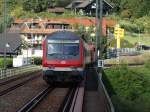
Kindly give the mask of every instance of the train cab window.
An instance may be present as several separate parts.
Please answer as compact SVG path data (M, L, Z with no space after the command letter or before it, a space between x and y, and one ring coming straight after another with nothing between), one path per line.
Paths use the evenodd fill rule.
M58 59L62 60L62 58L67 60L70 59L79 59L79 43L68 43L62 42L60 43L49 43L47 49L47 58L50 59Z
M79 55L79 44L64 44L63 50L64 52L64 54L69 55L73 55L74 56Z
M54 43L56 44L48 44L48 53L49 55L60 54L62 53L62 48L63 48L61 44L60 44Z

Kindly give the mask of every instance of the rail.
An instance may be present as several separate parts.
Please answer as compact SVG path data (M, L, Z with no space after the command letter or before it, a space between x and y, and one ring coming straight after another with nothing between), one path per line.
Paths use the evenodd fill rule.
M0 72L0 79L2 79L6 78L20 74L27 73L27 72L31 72L32 71L33 72L41 69L41 67L40 66L30 65L31 66L18 67L19 68L7 69L1 69Z
M65 98L63 103L61 105L58 112L82 112L83 101L84 93L84 87L82 85L78 85L74 87L69 89L69 90Z
M47 88L43 90L43 91L38 94L32 99L28 102L22 107L16 112L31 112L38 104L40 102L51 92L56 88L47 87Z
M97 71L96 69L96 71L97 73L99 85L98 86L98 91L101 96L100 96L102 100L103 104L103 105L105 108L105 112L115 112L115 110L110 98L106 89L102 81L102 77L101 79L102 75L103 74L99 74Z

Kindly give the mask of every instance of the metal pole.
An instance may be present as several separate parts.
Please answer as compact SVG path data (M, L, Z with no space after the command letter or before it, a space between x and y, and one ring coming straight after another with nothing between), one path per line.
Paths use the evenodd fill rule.
M100 0L100 39L99 43L100 53L100 57L98 58L102 59L102 32L103 34L102 29L102 23L103 19L102 21L103 17L103 0Z
M27 48L27 66L28 64L28 46Z
M34 44L33 37L33 33L32 31L31 34L31 57L32 59L33 47L33 42ZM34 20L32 18L32 22L31 29L33 31L33 24Z
M98 16L99 4L99 0L96 0L96 20L95 18L96 24L96 35L95 48L95 56L96 66L97 68L98 56L98 51L99 37L99 32L98 34L99 26L98 18L99 20Z
M7 26L7 22L6 24L7 20L7 13L6 9L7 7L7 3L6 5L7 0L3 0L4 6L4 10L3 14L4 18L4 34L3 35L4 41L3 45L4 43L4 69L6 70L7 67L6 62L6 38Z

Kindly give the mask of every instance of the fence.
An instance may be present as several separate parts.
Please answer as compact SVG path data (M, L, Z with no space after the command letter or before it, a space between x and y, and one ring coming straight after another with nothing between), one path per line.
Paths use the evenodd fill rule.
M102 111L107 112L115 112L115 110L110 98L108 93L106 89L104 84L103 83L102 78L102 74L99 74L97 70L96 69L98 78L99 85L98 86L98 91L100 96L100 100L102 103L103 108L104 106L104 110Z
M123 48L119 49L111 48L112 49L108 49L107 54L108 58L112 58L117 57L117 53L118 51L120 56L127 55L137 55L141 53L139 50L138 52L136 48Z
M32 71L33 72L41 69L41 67L40 66L30 65L32 66L19 67L20 68L6 69L1 69L0 72L0 79L2 79L13 76L20 74L27 73L27 72L31 72Z

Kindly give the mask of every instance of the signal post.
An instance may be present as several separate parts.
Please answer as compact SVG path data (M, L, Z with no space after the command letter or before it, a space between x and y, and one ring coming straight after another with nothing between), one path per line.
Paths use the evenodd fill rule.
M119 59L120 53L121 43L121 39L125 38L124 37L124 29L120 28L119 27L120 26L115 27L114 34L114 35L117 42L117 53L118 65L119 63Z

